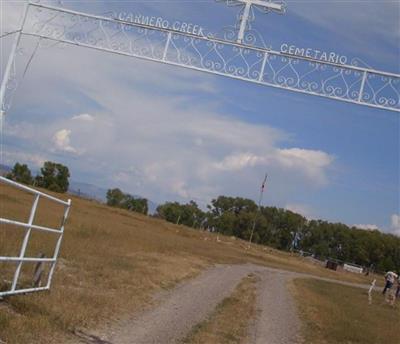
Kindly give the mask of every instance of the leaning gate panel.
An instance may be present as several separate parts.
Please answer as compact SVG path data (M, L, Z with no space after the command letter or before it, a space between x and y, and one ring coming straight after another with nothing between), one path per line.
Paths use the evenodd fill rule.
M63 236L65 223L71 206L71 200L65 201L0 176L0 297L43 290L49 290L54 272ZM57 210L60 215L57 222Z

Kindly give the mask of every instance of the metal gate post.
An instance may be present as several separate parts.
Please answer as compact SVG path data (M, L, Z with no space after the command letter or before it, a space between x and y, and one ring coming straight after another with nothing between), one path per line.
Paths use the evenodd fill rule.
M19 30L17 31L11 51L9 57L4 73L0 88L0 118L2 118L6 111L5 98L6 93L7 85L10 79L11 68L15 62L15 56L22 34L23 27L25 23L28 11L28 6L29 8L30 1L28 1L25 6Z
M52 260L51 266L48 277L48 280L46 288L49 289L50 287L55 268L60 248L63 237L64 229L66 220L68 216L71 205L71 201L72 200L68 199L68 203L65 207L64 215L61 224L59 238L58 238L53 257L53 262Z

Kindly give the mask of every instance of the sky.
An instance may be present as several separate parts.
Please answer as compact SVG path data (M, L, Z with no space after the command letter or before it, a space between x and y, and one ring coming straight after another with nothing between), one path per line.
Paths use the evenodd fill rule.
M15 94L3 125L1 163L9 165L19 162L28 164L33 171L37 171L46 159L68 165L73 180L97 185L104 188L118 187L127 192L145 197L157 203L168 201L187 202L193 198L202 208L218 195L241 196L257 201L263 176L268 172L268 179L262 205L283 207L309 217L344 223L366 229L376 229L400 235L400 161L400 118L398 113L295 93L161 64L69 46L39 48ZM282 43L336 52L349 58L358 58L366 65L382 71L400 73L400 3L393 1L288 1L285 15L257 13L253 27L260 32L267 46L278 51ZM64 7L95 14L128 12L160 16L172 22L177 20L199 24L209 32L220 32L223 27L235 24L238 7L227 7L225 1L149 1L62 1ZM18 28L23 1L3 1L1 5L1 34ZM24 37L20 45L27 53L18 57L17 70L22 71L35 43L32 38ZM2 75L13 39L11 35L1 39Z

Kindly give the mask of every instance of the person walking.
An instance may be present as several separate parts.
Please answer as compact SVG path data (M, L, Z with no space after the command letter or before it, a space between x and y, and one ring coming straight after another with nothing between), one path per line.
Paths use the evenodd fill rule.
M383 295L386 294L387 290L389 290L392 288L395 281L395 280L399 278L399 277L395 272L389 271L385 274L385 282L386 280L385 286L382 292Z

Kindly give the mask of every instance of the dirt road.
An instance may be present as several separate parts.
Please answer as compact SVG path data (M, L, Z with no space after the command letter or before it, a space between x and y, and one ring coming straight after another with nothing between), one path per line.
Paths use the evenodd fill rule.
M166 295L163 302L157 307L148 311L138 315L129 321L117 332L107 340L114 344L150 344L173 343L180 339L184 338L191 328L204 319L212 312L219 302L230 295L240 280L253 270L252 266L241 265L237 266L218 266L203 273L197 278L179 286Z
M258 317L251 320L247 342L251 344L294 344L302 342L300 335L300 323L293 300L287 289L287 282L291 279L298 277L316 278L337 283L337 281L304 274L263 267L250 264L244 265L218 265L205 271L198 277L180 285L169 292L163 294L156 306L121 322L115 327L102 336L86 335L80 335L80 342L103 344L162 344L177 343L184 338L195 325L207 318L221 301L230 295L241 280L250 273L254 273L260 277L258 288L257 303ZM367 286L343 282L342 284L363 287Z
M257 304L258 316L249 330L248 344L292 344L301 343L300 330L300 323L293 300L287 289L287 282L293 277L289 274L284 272L262 269L255 272L260 276L261 280L258 286Z

